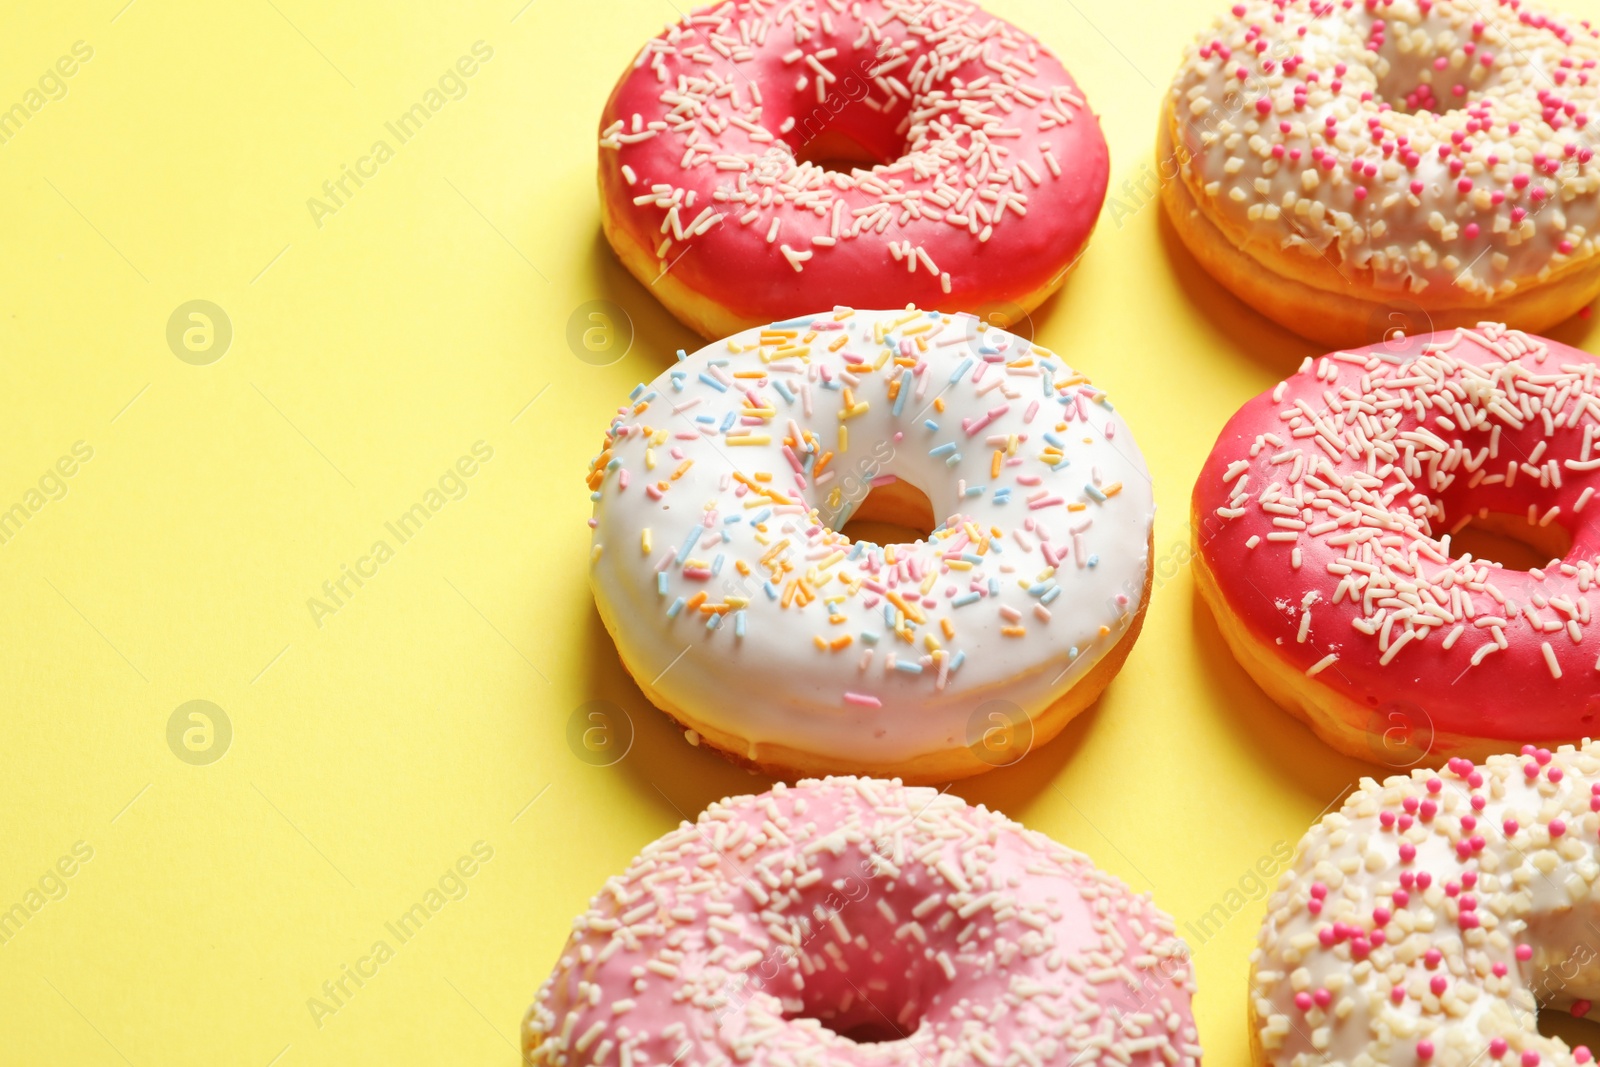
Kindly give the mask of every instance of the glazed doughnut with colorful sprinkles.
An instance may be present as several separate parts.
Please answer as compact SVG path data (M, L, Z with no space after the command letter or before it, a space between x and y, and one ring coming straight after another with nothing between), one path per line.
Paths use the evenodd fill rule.
M1600 990L1600 958L1592 947L1599 915L1600 745L1585 741L1581 748L1522 746L1520 755L1493 755L1481 767L1459 757L1438 773L1421 769L1380 782L1365 778L1339 812L1327 815L1305 835L1271 899L1252 962L1249 996L1255 1061L1276 1067L1326 1063L1450 1067L1578 1067L1595 1062L1591 1049L1540 1034L1536 1013L1543 1008L1585 1015Z
M1371 758L1375 730L1386 735L1394 711L1419 732L1413 747L1449 755L1502 751L1523 739L1574 740L1588 734L1600 709L1600 635L1594 634L1600 535L1600 359L1564 345L1487 323L1306 360L1297 374L1246 404L1226 425L1200 474L1193 496L1197 583L1233 652L1266 692L1344 753ZM1451 543L1481 531L1520 541L1539 563L1524 571L1479 557Z
M1153 496L1145 460L1107 395L1044 348L963 313L838 310L763 326L706 347L634 391L612 422L588 476L594 505L590 578L599 611L626 666L649 699L685 727L689 740L781 777L838 771L944 782L997 765L986 729L1017 730L1032 743L1045 743L1102 691L1133 646L1149 598ZM919 540L881 545L841 534L846 521L866 515L916 525L908 506L925 493Z
M1202 1058L1191 1008L1194 980L1187 952L1170 917L1080 854L960 797L880 779L829 778L721 801L645 848L623 875L610 879L576 921L559 961L524 1018L522 1042L526 1067L626 1067L633 1065L896 1067L1198 1067Z
M1239 0L1188 48L1167 98L1160 127L1164 203L1177 233L1207 271L1244 301L1287 328L1332 347L1372 343L1398 324L1414 334L1495 319L1527 331L1539 331L1577 312L1600 293L1600 163L1594 162L1594 118L1600 114L1600 37L1593 26L1514 0Z
M1104 197L1109 169L1106 142L1078 87L1046 45L967 0L730 0L695 10L645 45L605 106L601 122L599 177L603 230L624 264L682 321L709 339L840 303L887 307L917 304L1000 315L1007 326L1057 289L1089 239Z

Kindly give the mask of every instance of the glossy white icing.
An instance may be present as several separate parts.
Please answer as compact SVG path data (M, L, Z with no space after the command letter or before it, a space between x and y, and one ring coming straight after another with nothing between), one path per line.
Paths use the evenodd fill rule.
M1061 697L1119 640L1141 607L1154 506L1149 475L1133 437L1103 394L1042 347L968 317L921 311L853 312L845 309L743 333L700 350L634 393L615 419L589 477L595 500L590 582L630 673L699 722L747 740L752 759L763 742L850 760L896 761L965 744L975 711L988 700L1006 700L1031 716ZM927 493L935 515L949 517L926 542L880 547L836 534L878 478L904 479Z

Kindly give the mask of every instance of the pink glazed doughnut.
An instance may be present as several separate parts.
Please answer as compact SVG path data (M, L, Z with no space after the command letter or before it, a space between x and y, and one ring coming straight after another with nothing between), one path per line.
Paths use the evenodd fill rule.
M908 305L1002 315L1004 327L1055 291L1086 244L1104 199L1109 168L1105 138L1076 84L1046 45L967 0L730 0L694 11L646 44L612 93L600 121L599 179L603 229L623 263L681 320L710 339L838 304L890 308ZM818 165L843 159L855 165L845 172Z
M956 796L873 778L827 778L720 802L651 845L594 898L524 1020L523 1045L527 1067L668 1067L905 1065L909 1067L1093 1067L1198 1067L1201 1055L1191 1009L1193 981L1188 952L1168 916L1082 855Z

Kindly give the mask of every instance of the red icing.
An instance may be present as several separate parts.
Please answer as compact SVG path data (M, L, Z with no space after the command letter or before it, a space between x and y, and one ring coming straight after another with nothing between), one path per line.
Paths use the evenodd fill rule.
M748 320L778 320L842 303L870 307L935 306L970 309L1020 300L1057 282L1088 240L1105 194L1109 155L1097 121L1059 61L1038 41L963 0L849 4L844 10L810 0L778 7L741 0L698 10L650 42L615 89L601 119L600 184L618 222L652 251L674 233L669 202L678 195L677 224L687 231L708 207L724 218L658 252L658 261L689 287ZM815 136L837 131L884 159L863 185L858 178L796 163L794 153ZM825 104L818 101L816 67L795 52L818 56L817 64L833 75ZM727 197L783 192L755 208ZM833 236L835 211L842 211L836 245L815 245L811 238ZM634 204L655 186L671 186L650 203ZM808 258L796 270L782 246ZM914 270L895 250L913 246ZM781 221L777 240L767 241L774 218ZM931 271L914 248L920 247L936 267Z
M1279 401L1269 391L1248 402L1225 426L1193 491L1200 549L1229 607L1253 635L1303 672L1334 653L1338 660L1309 679L1371 708L1407 701L1425 711L1436 731L1486 739L1573 738L1595 734L1593 716L1600 715L1600 640L1587 621L1600 605L1594 570L1600 551L1600 502L1592 498L1576 511L1586 489L1600 490L1600 471L1585 470L1584 454L1600 459L1600 438L1585 449L1586 436L1600 432L1600 361L1583 351L1485 324L1442 352L1458 332L1439 333L1355 350L1355 363L1319 357L1282 385ZM1367 498L1382 511L1406 511L1411 518L1369 535L1404 566L1378 564L1391 616L1430 599L1450 618L1435 628L1398 618L1390 628L1391 647L1409 627L1420 631L1384 664L1380 633L1367 634L1352 624L1374 618L1385 596L1335 598L1351 546L1333 541L1389 520L1375 519L1319 532L1319 526L1347 510L1336 498L1369 466L1363 446L1350 444L1356 402L1371 402L1389 395L1389 426L1370 423L1376 474L1383 482ZM1562 563L1536 574L1490 566L1486 584L1473 590L1457 581L1466 568L1442 554L1440 537L1478 508L1523 516L1531 505L1571 533L1573 544ZM1489 477L1504 475L1509 461L1527 462L1544 445L1533 466L1547 471L1554 460L1562 485L1541 486L1539 476L1520 469L1513 484L1468 484L1476 476L1463 464L1432 479L1432 462L1447 465L1457 443L1476 460L1489 444L1495 425L1502 426L1497 455L1476 465ZM1303 453L1302 496L1324 503L1283 516L1260 506L1271 485L1292 494L1294 461L1271 462L1298 447ZM1514 374L1520 431L1488 406L1493 400L1464 365L1486 369L1501 385ZM1348 445L1329 471L1313 472L1310 461L1327 455L1297 402L1304 402ZM1464 612L1469 597L1475 618L1503 618L1506 648L1471 661L1494 634ZM1428 587L1405 600L1406 566L1418 565ZM1386 465L1384 438L1404 466L1406 444L1416 459L1409 472ZM1303 599L1315 592L1307 641L1299 641ZM1447 580L1460 591L1440 605L1431 592ZM1421 366L1433 377L1432 385L1406 386ZM1283 446L1266 442L1252 458L1252 446L1266 433L1278 434ZM1403 436L1417 431L1436 436L1446 448ZM1451 649L1443 643L1458 624L1464 627ZM1560 621L1562 626L1536 629L1523 605L1544 625ZM1555 678L1543 647L1547 645L1562 675ZM1249 479L1242 501L1237 489L1240 472ZM1295 533L1295 540L1268 540L1275 533ZM1295 547L1302 553L1298 571L1290 563ZM1218 515L1231 506L1242 506L1242 515ZM1446 427L1440 417L1474 425ZM1442 403L1447 394L1461 407L1455 411ZM1307 530L1287 530L1295 521L1307 521ZM1549 407L1549 428L1539 407ZM1528 350L1507 363L1520 345ZM1419 417L1418 396L1428 404Z

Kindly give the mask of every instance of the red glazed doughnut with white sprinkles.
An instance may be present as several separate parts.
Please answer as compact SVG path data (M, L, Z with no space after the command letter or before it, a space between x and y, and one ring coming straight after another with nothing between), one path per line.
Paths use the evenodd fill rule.
M1411 753L1486 754L1529 738L1563 742L1588 735L1600 710L1600 635L1595 632L1600 532L1600 360L1584 352L1489 323L1306 360L1299 373L1246 404L1227 424L1200 474L1193 497L1197 584L1235 655L1266 692L1341 751L1363 758ZM1524 542L1552 562L1523 571L1451 547L1468 524Z
M603 229L621 260L681 320L710 339L839 303L898 308L912 302L956 311L997 312L1008 324L1055 291L1087 242L1105 195L1109 157L1099 126L1072 78L1043 43L965 0L730 0L697 10L646 44L607 102L601 121L599 173ZM853 160L848 172L821 164Z
M528 1067L730 1067L735 1063L758 1067L1044 1067L1198 1067L1201 1055L1191 1010L1193 979L1187 951L1169 917L1083 856L988 810L934 790L863 778L831 778L722 801L646 848L623 875L610 879L583 915L523 1023L523 1047Z
M1585 1016L1600 990L1600 956L1593 947L1600 906L1597 830L1600 823L1600 743L1555 751L1533 747L1491 757L1481 766L1456 758L1438 772L1419 769L1381 782L1366 778L1338 812L1326 816L1306 834L1272 898L1252 961L1249 997L1255 1062L1273 1067L1325 1064L1403 1065L1411 1067L1582 1067L1595 1061L1591 1049L1539 1034L1535 1011L1548 1008Z
M1512 0L1241 0L1190 45L1171 88L1161 122L1163 198L1176 231L1208 272L1250 305L1289 329L1332 346L1375 342L1395 325L1418 333L1494 319L1534 332L1574 314L1600 292L1600 162L1595 161L1593 120L1600 115L1600 41L1593 27Z

